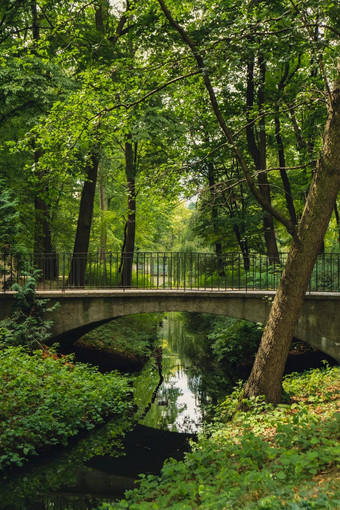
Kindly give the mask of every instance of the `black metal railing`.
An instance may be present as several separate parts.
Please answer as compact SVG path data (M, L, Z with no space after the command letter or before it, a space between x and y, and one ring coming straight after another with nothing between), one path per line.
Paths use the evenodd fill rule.
M266 255L258 254L248 254L246 261L241 253L226 253L218 256L211 253L159 252L137 252L124 254L113 252L84 254L86 253L33 254L18 258L4 253L0 257L0 266L1 288L3 292L11 289L14 282L23 286L34 269L40 269L40 275L37 282L37 290L63 290L79 288L93 289L118 288L152 289L243 290L276 290L287 258L287 253L281 253L278 261L272 264ZM331 253L319 255L314 268L309 287L309 291L340 292L340 254Z

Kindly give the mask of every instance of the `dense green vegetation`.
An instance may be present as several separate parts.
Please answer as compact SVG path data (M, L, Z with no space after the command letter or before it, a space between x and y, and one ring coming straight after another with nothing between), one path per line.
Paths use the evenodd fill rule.
M156 345L157 335L157 328L163 316L162 314L141 314L116 319L88 333L76 342L73 347L77 353L80 351L84 352L89 351L93 364L96 364L96 353L99 361L106 359L108 365L115 366L121 359L121 364L125 363L125 369L137 369L141 367L152 352Z
M48 300L37 299L35 292L39 272L35 271L22 288L16 284L12 287L17 290L15 307L12 316L0 322L0 472L11 466L22 466L32 455L36 455L57 444L67 444L68 440L83 430L91 430L110 416L120 417L131 409L131 392L129 380L114 372L103 375L97 369L85 364L75 363L71 357L59 357L54 350L46 346L45 342L49 337L51 322L44 319L43 314L47 307Z
M278 221L271 222L243 180L241 164L218 124L195 59L186 43L181 41L164 13L163 3L193 39L210 79L214 81L217 103L256 184L263 195L296 224L301 216L320 149L327 111L324 99L336 75L339 11L335 2L315 0L301 3L297 13L289 0L270 2L198 1L157 1L113 3L103 0L87 3L82 0L34 1L14 0L0 9L0 75L1 211L9 220L5 239L0 228L0 244L15 253L19 246L40 253L70 252L77 247L76 232L89 237L82 247L87 251L126 251L126 245L141 250L206 250L218 253L236 251L242 254L246 268L249 251L270 252L269 235L275 234L273 253L290 247L292 237ZM338 213L336 207L325 240L326 249L338 249ZM182 232L181 223L191 217L191 232ZM183 200L195 196L189 211ZM79 207L83 195L87 208Z
M126 499L114 505L106 505L101 508L158 509L168 508L187 509L201 507L207 509L246 509L261 508L269 510L280 509L300 510L305 509L333 509L339 507L340 499L337 471L339 456L338 434L339 428L339 416L337 412L339 401L339 368L325 368L287 376L283 382L287 402L274 408L259 398L248 401L249 411L235 413L240 392L240 387L219 407L214 425L209 426L183 462L170 461L165 464L160 476L142 476L139 488L126 494Z
M103 422L109 416L120 415L130 408L130 391L128 381L115 373L101 374L95 369L88 366L52 356L44 356L40 350L33 355L26 352L20 347L11 347L0 351L1 408L0 415L1 420L0 437L1 450L0 457L0 466L2 470L12 465L21 465L31 456L59 443L66 444L68 439L82 430L90 430L96 425Z

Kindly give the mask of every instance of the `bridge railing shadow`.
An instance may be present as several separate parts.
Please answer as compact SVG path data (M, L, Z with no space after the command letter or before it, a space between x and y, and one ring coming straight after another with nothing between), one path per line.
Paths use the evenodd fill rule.
M79 288L92 289L110 289L129 288L136 289L221 290L276 290L287 258L287 253L281 253L278 260L272 261L264 254L252 253L245 258L241 253L225 253L218 256L212 253L163 252L137 252L123 255L119 252L91 253L59 253L29 254L17 258L10 254L3 253L0 258L0 267L1 289L3 293L11 289L14 282L23 286L34 269L39 269L40 275L37 284L37 290L66 290ZM313 271L309 291L340 292L340 253L324 253L318 257ZM124 256L130 261L130 278L125 278L123 273L129 265L124 263ZM123 283L127 281L131 282L128 286Z

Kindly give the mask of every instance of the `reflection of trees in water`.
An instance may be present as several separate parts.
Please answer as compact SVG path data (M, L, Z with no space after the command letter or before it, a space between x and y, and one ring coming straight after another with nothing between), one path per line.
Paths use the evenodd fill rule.
M164 329L163 333L171 350L176 351L185 365L185 371L189 379L189 386L192 392L196 394L202 406L203 410L206 405L217 402L224 398L227 393L231 391L235 383L231 376L227 367L223 367L216 359L213 355L207 336L211 331L212 318L206 314L185 314L173 312L167 314L167 319L164 323Z
M160 342L163 346L161 369L161 374L157 373L154 360L143 372L142 376L135 385L135 396L138 406L143 409L148 405L148 410L145 416L139 415L143 419L141 423L147 426L176 431L193 431L197 430L196 426L204 417L209 405L216 403L224 398L233 387L227 374L213 356L207 336L210 332L208 318L197 317L200 327L189 331L190 323L196 319L190 316L189 322L185 315L180 313L169 313L167 317L163 322L163 326L159 333ZM157 392L154 403L150 404L151 392L158 386L160 374L163 379L162 383Z

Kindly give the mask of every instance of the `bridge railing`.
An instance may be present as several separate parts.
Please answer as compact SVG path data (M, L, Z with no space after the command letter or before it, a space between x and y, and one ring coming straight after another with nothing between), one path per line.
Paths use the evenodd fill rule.
M273 263L266 255L253 253L245 257L238 253L226 253L218 256L210 253L160 252L135 252L122 255L116 252L106 252L104 253L88 253L30 254L18 259L8 254L3 254L0 258L0 274L2 291L10 290L14 282L23 285L34 268L40 270L40 276L37 283L38 290L65 290L78 288L95 289L125 288L146 289L156 289L249 290L276 290L287 258L287 253L280 254L279 259ZM340 255L333 253L319 255L315 265L309 287L309 291L340 292Z

